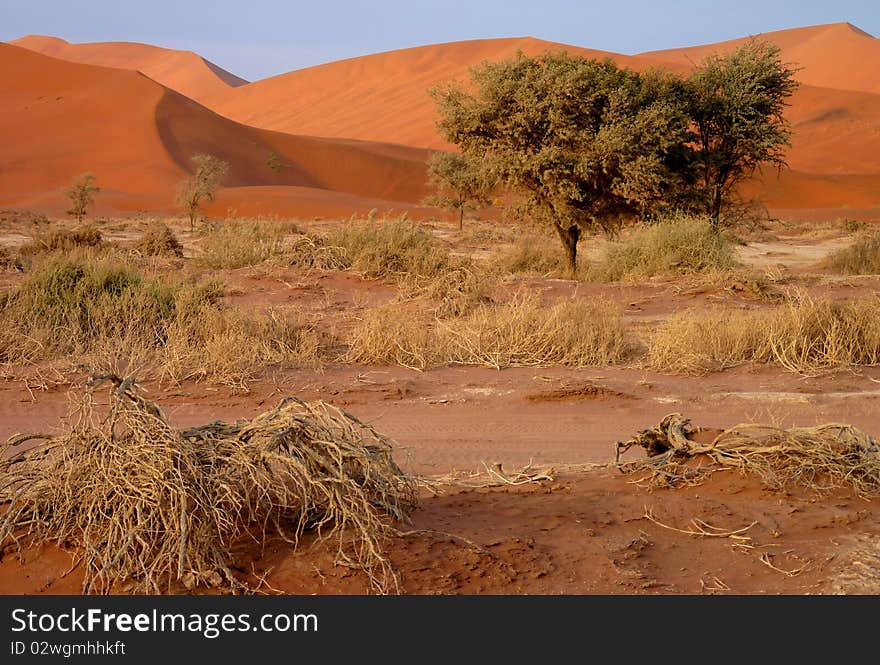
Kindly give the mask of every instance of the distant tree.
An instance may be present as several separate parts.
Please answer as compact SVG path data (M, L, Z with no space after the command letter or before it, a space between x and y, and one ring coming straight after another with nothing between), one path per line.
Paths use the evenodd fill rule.
M662 200L677 182L676 160L680 160L688 125L686 114L674 99L672 79L659 74L644 75L618 68L612 61L589 60L562 54L533 58L522 55L510 60L485 63L472 71L469 89L453 84L431 90L440 114L439 129L446 140L458 146L463 156L483 170L487 177L520 197L512 211L553 227L562 242L570 271L576 271L578 242L584 229L613 230L624 216L640 214Z
M276 173L280 173L282 169L289 166L283 162L279 154L274 151L270 153L267 163L268 168L276 172Z
M192 230L194 229L196 217L200 215L202 201L212 202L215 198L217 189L229 170L229 164L223 160L212 155L199 154L192 157L192 161L196 166L195 172L179 184L176 198L176 202L189 216Z
M435 191L424 200L424 204L435 206L458 213L459 230L463 230L463 219L465 210L475 210L491 204L488 194L491 190L491 184L482 170L459 154L446 152L436 152L428 159L428 173L429 183Z
M76 218L81 224L87 212L87 208L93 203L95 194L101 191L101 188L95 186L96 176L90 173L85 173L77 178L70 187L65 190L65 195L71 200L71 207L67 210L67 214Z
M780 169L786 167L785 148L790 145L791 129L783 114L787 102L799 84L793 79L796 69L780 61L780 48L768 42L750 40L728 55L712 55L706 58L688 81L688 112L693 122L693 174L695 179L697 205L710 215L714 227L718 228L722 211L737 185L751 177L760 165L769 164Z

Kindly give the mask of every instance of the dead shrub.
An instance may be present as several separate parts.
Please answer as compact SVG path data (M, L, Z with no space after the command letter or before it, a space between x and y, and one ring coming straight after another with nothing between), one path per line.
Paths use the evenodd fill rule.
M183 257L183 246L170 228L162 222L153 222L147 228L141 237L132 246L133 250L143 256L176 257Z
M730 469L758 476L769 488L784 489L797 485L821 492L841 488L850 488L860 496L871 497L880 495L880 445L866 433L850 425L834 424L787 429L757 424L741 424L721 432L708 444L694 440L694 435L702 430L690 426L690 420L676 413L668 415L654 428L644 430L628 441L617 443L616 458L632 446L645 448L647 458L619 465L626 472L646 472L643 481L653 485L670 486L699 484L716 471Z
M390 520L406 520L416 503L416 484L393 462L391 441L351 415L322 402L306 403L290 396L273 409L250 420L227 423L222 421L181 430L174 428L158 406L141 398L132 381L109 376L114 385L109 416L97 414L90 393L84 397L77 424L60 436L26 435L11 438L0 456L0 498L8 505L0 520L0 543L73 543L84 568L83 593L108 593L124 589L155 594L209 585L234 590L247 586L232 572L232 547L243 538L263 540L272 529L296 547L305 531L315 531L321 540L336 542L337 563L365 571L377 591L396 590L396 580L382 543L395 532ZM43 438L45 444L29 450L17 449L23 442Z

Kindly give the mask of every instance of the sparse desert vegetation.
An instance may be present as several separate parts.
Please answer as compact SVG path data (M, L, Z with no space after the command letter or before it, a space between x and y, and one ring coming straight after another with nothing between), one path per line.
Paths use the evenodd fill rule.
M830 270L837 273L851 275L875 275L880 274L880 232L871 234L863 234L858 237L848 246L832 253L827 260L827 264Z
M604 57L534 39L480 40L398 50L248 82L189 52L113 43L83 45L34 35L0 47L4 73L0 128L0 440L0 593L386 593L561 594L880 593L880 409L880 250L875 123L875 39L846 23L741 40L730 47Z
M640 279L712 272L728 271L735 267L735 258L729 242L720 234L715 231L709 218L678 215L641 228L632 229L625 239L611 242L606 246L601 258L591 269L595 277L603 280Z

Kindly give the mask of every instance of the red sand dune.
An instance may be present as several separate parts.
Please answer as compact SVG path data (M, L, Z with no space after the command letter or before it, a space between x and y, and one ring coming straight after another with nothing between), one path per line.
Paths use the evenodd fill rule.
M564 50L587 57L600 58L612 57L627 66L642 70L654 64L649 58L636 58L525 37L520 38L475 40L417 47L344 60L291 72L225 91L223 96L209 101L208 105L221 114L247 124L285 132L389 142L436 148L448 147L436 134L435 104L426 91L439 82L466 78L470 67L485 61L512 57L520 50L529 55Z
M848 23L837 23L765 33L754 36L760 39L773 41L782 49L782 56L785 61L795 63L802 68L796 77L803 83L815 86L867 92L880 93L880 40ZM720 43L683 48L647 52L640 55L682 66L698 63L706 56L714 52L725 52L737 47L749 38L745 37Z
M611 57L623 65L641 70L657 65L684 73L705 54L725 49L744 40L630 56L602 52L525 37L447 43L388 52L321 65L236 87L215 77L211 90L203 89L205 103L218 113L251 126L293 134L334 137L326 140L288 137L228 122L162 88L162 100L147 103L131 92L117 108L138 104L126 117L130 119L152 104L156 111L151 127L160 129L156 159L137 157L145 147L104 139L97 151L120 164L117 174L129 173L140 189L168 190L171 179L178 179L186 156L197 149L225 155L237 165L221 204L247 215L247 211L336 215L377 206L375 200L392 200L399 209L417 202L423 193L424 169L415 163L425 155L401 146L447 147L437 135L435 105L425 91L437 82L466 78L469 68L483 61L510 57L520 50L531 55L562 49L589 57ZM873 208L880 205L880 76L878 40L845 23L782 31L761 35L780 43L786 59L801 63L801 86L787 112L795 131L788 157L791 170L778 177L775 172L765 174L762 185L749 187L773 208ZM72 45L57 52L67 59L89 47L114 56L117 66L136 66L135 49L125 50L129 45ZM267 153L284 153L295 166L278 176L264 168ZM168 71L161 82L184 91L185 86ZM98 169L93 153L75 170ZM264 153L259 159L245 146L248 141L259 143ZM125 190L136 209L150 203L141 196L135 204L130 184ZM55 83L48 82L40 94L47 99L53 94ZM338 159L339 150L349 150L358 160ZM312 188L308 195L301 189L285 193L283 186ZM157 165L170 160L173 165L168 173ZM64 159L72 160L77 151L67 148ZM16 114L13 108L1 110L4 118ZM81 147L87 155L94 144L86 141ZM192 75L192 62L179 65ZM43 205L40 196L34 196L32 205ZM367 198L358 206L351 196ZM37 154L24 149L21 159ZM130 126L145 127L145 118ZM20 160L16 169L27 172ZM101 198L110 203L112 192Z
M10 42L15 45L53 57L80 63L140 71L159 83L203 104L208 99L225 93L229 88L244 85L247 81L221 68L193 52L168 49L146 44L126 42L107 42L74 44L56 37L37 35L30 35Z
M118 209L167 209L171 206L176 185L190 168L189 156L201 152L215 154L233 165L224 185L236 189L224 198L231 207L241 207L237 199L248 200L248 187L275 187L275 197L283 199L285 214L294 214L298 197L308 201L308 208L340 191L348 204L368 208L383 200L388 208L423 197L425 151L407 147L287 135L251 128L222 117L137 72L78 64L45 56L15 46L0 44L0 141L5 146L0 156L0 205L32 206L53 210L64 204L60 190L81 172L93 171L104 189L100 200ZM275 152L283 166L278 173L268 167L267 160ZM322 190L317 194L305 190Z

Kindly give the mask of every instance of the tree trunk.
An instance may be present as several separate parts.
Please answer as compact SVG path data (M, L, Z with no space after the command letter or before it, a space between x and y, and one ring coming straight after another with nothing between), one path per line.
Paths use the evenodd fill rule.
M459 208L459 232L463 231L463 221L464 207L462 206L460 207Z
M568 267L570 273L573 278L576 273L577 265L577 246L580 235L580 228L575 225L566 228L557 224L556 229L565 249Z
M722 188L719 184L714 187L714 193L710 211L711 223L713 230L717 232L720 226L720 215L722 204Z

